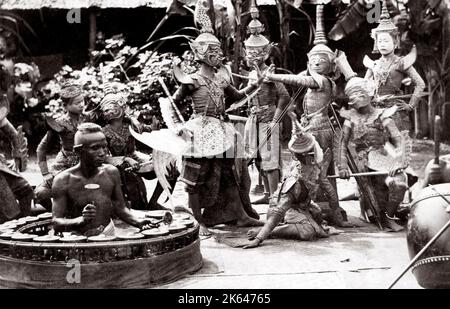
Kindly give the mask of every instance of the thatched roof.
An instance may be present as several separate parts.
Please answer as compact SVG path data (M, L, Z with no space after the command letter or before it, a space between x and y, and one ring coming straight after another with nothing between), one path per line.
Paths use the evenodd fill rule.
M11 10L15 9L18 10L25 10L29 9L31 10L43 8L65 9L84 8L94 7L103 8L133 8L142 7L165 8L173 1L169 0L0 0L0 9ZM257 5L275 5L275 0L257 0ZM188 4L194 3L195 1L187 0ZM223 0L216 0L213 2L226 2Z
M121 8L152 7L166 7L168 2L167 0L0 0L0 8L8 10L15 9L35 9L46 8L63 9L86 8L92 7L107 8Z

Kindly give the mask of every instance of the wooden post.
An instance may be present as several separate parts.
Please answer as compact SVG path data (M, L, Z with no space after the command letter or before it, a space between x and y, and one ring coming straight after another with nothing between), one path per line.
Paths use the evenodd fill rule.
M241 18L242 0L236 0L235 8L236 14L236 23L235 36L234 49L234 53L232 71L235 73L239 73L239 65L241 53L241 46L242 42L241 33Z
M89 57L92 58L91 56L91 52L95 50L96 42L97 26L96 13L95 9L90 8L89 11L89 20L90 24L89 37Z
M280 27L280 44L281 50L283 57L283 67L288 69L289 65L289 52L288 54L289 46L289 12L286 5L279 0L275 2L277 7L279 17Z

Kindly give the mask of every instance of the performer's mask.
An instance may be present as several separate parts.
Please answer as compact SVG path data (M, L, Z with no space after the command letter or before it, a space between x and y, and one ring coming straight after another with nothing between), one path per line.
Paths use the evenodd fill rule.
M217 67L221 65L223 60L225 59L222 51L220 41L213 35L209 33L201 33L194 41L190 43L191 48L195 56L195 60L205 63L210 66Z
M329 55L325 53L313 53L308 55L309 62L308 60L309 69L319 74L326 75L328 75L334 71L334 63L333 61Z
M267 46L259 47L248 47L244 49L247 63L247 66L251 68L255 65L259 66L263 64L269 57L271 46L272 45L265 45Z

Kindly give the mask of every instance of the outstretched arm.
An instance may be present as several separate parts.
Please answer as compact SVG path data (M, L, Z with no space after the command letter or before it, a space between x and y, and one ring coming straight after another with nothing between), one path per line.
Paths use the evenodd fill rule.
M225 87L225 95L230 98L234 101L240 100L249 95L254 91L257 89L258 85L257 83L250 83L248 86L240 90L237 90L234 86L230 84L226 89Z
M256 247L260 245L263 241L269 237L272 232L283 219L285 214L287 211L295 201L295 194L296 190L298 190L297 186L301 186L297 183L286 193L279 192L281 195L277 206L269 208L267 221L255 237L249 244L243 247L245 249Z
M112 202L114 209L115 214L122 220L126 223L136 227L141 228L145 225L151 223L150 219L139 218L129 210L126 206L125 200L121 189L121 185L120 174L117 168L111 166L108 170L108 174L109 174L114 183L114 187L112 197Z
M351 122L347 120L344 123L342 130L342 135L341 140L339 144L339 151L338 166L339 174L341 178L348 179L349 177L349 172L347 155L347 151L350 138L352 129Z
M317 89L315 88L320 88L320 86L312 76L309 76L301 74L296 75L292 74L267 74L266 78L270 80L271 81L280 82L284 84L292 85L297 86L304 86L310 88Z
M405 73L411 78L413 86L414 85L415 86L414 91L409 102L409 104L412 108L416 108L420 99L420 96L425 87L425 83L421 77L414 68L412 66L407 69Z
M53 138L54 134L52 130L49 130L43 138L39 144L37 148L37 154L38 164L42 175L44 176L49 174L49 171L47 161L47 154L49 147L50 144Z

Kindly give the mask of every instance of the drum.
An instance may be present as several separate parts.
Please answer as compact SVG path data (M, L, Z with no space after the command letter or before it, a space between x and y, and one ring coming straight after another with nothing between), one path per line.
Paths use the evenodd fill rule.
M450 201L450 183L445 183L427 187L420 192L411 205L411 210L407 228L407 241L410 258L413 258L437 233L450 219L450 205L446 200ZM412 271L421 286L427 288L450 288L450 229L447 229L423 255L413 266Z

